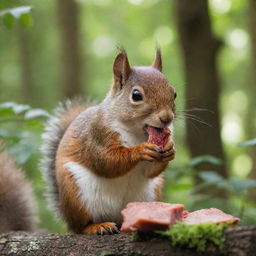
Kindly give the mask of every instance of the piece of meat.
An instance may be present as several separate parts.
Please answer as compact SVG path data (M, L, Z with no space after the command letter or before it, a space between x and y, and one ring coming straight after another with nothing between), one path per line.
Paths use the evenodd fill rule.
M144 232L156 230L164 230L168 229L171 225L175 224L177 220L182 220L182 214L184 209L184 205L180 204L171 204L160 202L134 202L128 204L126 209L122 210L121 213L124 219L121 229L121 231L127 232L138 231Z
M207 209L203 209L192 212L191 213L186 211L187 212L183 213L183 217L182 221L186 223L186 224L193 225L210 222L211 223L219 224L230 223L234 223L234 224L240 221L240 219L231 215L227 214L220 210L215 208L211 208Z
M155 144L161 149L163 149L167 142L169 138L170 134L170 129L168 128L158 128L151 126L146 126L145 129L149 136L148 141L150 143Z

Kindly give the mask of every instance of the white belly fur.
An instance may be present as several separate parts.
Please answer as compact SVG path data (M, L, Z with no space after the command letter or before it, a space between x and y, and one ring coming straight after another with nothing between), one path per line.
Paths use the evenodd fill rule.
M128 202L139 201L154 201L156 200L154 191L159 179L160 178L149 179L144 176L145 168L148 163L142 162L137 165L131 172L124 176L113 179L109 179L97 176L92 172L78 163L73 162L69 162L64 165L64 167L73 174L80 191L80 198L85 207L92 219L93 223L99 223L109 221L119 224L123 221L120 213L122 209L124 209Z

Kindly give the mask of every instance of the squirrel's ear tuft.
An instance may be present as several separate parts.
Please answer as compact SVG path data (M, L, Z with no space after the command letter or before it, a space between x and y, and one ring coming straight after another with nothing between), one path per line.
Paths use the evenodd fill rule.
M126 53L124 50L120 50L122 51L116 56L113 66L113 70L114 74L115 83L119 83L122 88L123 83L127 80L131 72L131 68L129 64L128 58Z
M152 67L160 71L161 73L162 71L162 63L161 50L158 48L156 52L156 56L152 64Z

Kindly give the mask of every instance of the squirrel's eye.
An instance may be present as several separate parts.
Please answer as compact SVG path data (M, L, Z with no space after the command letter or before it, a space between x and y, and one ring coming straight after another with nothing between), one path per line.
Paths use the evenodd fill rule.
M174 94L174 99L176 99L177 95L176 91Z
M133 101L139 101L143 100L143 98L141 92L139 90L135 89L134 91L133 89L132 96Z

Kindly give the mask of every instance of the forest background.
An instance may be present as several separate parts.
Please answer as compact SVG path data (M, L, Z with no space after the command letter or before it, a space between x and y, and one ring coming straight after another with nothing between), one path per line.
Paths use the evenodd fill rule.
M44 197L45 187L39 169L41 137L44 123L53 112L59 101L76 96L95 102L101 101L112 84L112 65L118 46L123 46L127 51L131 65L150 65L154 57L157 43L161 48L163 57L163 72L176 89L177 95L177 115L175 123L175 139L177 152L175 160L170 163L165 175L165 184L164 201L172 203L184 203L189 210L199 209L203 207L216 207L240 217L242 224L256 224L256 74L256 0L118 0L33 0L0 0L0 139L4 141L9 151L24 170L31 181L37 198L40 227L55 232L66 232L65 225L55 219L53 214L48 208Z

